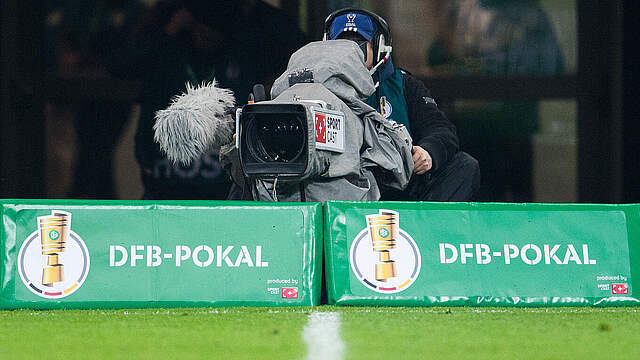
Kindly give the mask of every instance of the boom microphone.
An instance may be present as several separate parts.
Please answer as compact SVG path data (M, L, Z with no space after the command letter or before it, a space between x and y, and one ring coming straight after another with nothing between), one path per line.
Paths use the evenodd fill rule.
M236 104L232 90L216 87L217 84L215 80L209 83L205 83L195 87L188 83L186 85L187 92L175 97L167 109L157 111L155 115L156 122L154 126L154 140L159 144L161 149L167 156L169 160L187 165L211 148L221 146L230 142L234 133L235 121L233 117L233 108Z

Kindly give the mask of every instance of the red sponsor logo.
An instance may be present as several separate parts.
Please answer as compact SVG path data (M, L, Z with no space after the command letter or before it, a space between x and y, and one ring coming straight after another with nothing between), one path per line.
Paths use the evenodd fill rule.
M322 143L326 143L326 115L324 114L316 113L315 116L315 126L316 138L316 142Z
M622 294L627 295L629 294L629 290L628 285L627 283L613 283L611 286L612 294Z
M296 287L283 287L281 292L283 300L284 299L298 299L298 288Z

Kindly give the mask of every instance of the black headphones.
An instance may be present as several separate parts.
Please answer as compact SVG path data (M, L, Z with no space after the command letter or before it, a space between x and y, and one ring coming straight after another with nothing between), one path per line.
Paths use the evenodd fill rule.
M376 27L376 31L373 38L372 38L373 52L376 56L374 64L380 62L386 55L392 51L392 40L389 26L383 18L372 12L366 10L355 8L345 8L332 12L326 19L324 25L324 31L323 40L329 40L329 32L332 24L335 18L346 13L353 13L366 15L370 17Z

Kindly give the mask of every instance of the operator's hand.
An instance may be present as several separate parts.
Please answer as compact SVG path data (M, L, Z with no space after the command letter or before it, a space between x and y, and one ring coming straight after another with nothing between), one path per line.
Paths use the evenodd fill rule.
M414 173L418 175L422 175L431 169L433 164L432 159L430 155L426 150L419 146L412 146L412 156L414 164Z

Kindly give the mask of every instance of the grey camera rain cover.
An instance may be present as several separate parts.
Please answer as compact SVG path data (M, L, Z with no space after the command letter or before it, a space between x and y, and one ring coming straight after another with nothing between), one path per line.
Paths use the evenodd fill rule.
M301 81L310 81L308 74L312 74L312 81L322 85L341 100L359 118L363 128L363 146L360 155L361 167L381 169L384 176L378 178L384 185L399 189L405 188L413 171L413 165L411 152L412 140L408 130L402 125L386 119L373 108L363 101L376 91L371 75L364 65L364 55L355 42L348 40L330 40L309 43L294 53L290 58L287 69L274 83L271 92L272 98L276 99L292 85L290 80L293 75L306 73L306 77L301 77ZM348 126L353 123L347 121Z

